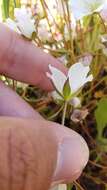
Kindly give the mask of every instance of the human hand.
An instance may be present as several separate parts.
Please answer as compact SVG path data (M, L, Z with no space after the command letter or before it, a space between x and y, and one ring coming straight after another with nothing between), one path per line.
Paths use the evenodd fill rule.
M79 177L88 160L89 152L86 144L82 137L73 131L60 125L59 124L47 121L43 118L25 102L20 98L17 94L7 87L1 82L0 85L0 115L5 117L0 117L0 147L2 153L0 157L0 186L2 190L8 189L19 190L23 189L28 190L35 190L33 189L42 190L49 190L50 185L54 184L71 182ZM66 70L62 64L58 61L35 46L7 28L4 25L0 24L0 73L12 78L18 80L34 85L38 86L43 89L49 91L53 89L52 84L46 76L46 72L48 71L48 65L50 63L61 70L66 73Z

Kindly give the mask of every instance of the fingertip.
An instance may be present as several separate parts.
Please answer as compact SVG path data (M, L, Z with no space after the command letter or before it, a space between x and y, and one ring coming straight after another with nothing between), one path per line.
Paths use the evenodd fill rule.
M21 36L11 30L7 29L9 28L3 24L0 24L0 44L2 44L0 47L0 52L1 52L0 56L0 60L2 64L0 66L0 73L1 73L16 80L31 84L39 87L43 89L43 90L50 91L54 89L52 84L51 82L46 75L47 74L45 73L49 71L49 64L50 64L59 69L66 74L67 70L63 64L57 59L48 53L44 52L41 48L37 47L36 46L35 44L30 42L26 40Z
M57 160L57 164L56 169L54 173L53 180L53 182L61 181L65 183L71 182L75 180L80 176L88 161L89 157L89 150L87 145L85 141L80 135L73 131L64 127L59 130L61 131L60 133L61 134L57 134L57 138L59 138L59 144ZM57 131L58 133L60 131ZM62 135L62 140L61 138Z

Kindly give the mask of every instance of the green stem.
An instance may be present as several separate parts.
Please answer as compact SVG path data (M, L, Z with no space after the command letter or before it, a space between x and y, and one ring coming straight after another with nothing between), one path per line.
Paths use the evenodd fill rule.
M59 113L63 110L63 106L61 106L59 110L56 112L54 113L56 114L54 114L50 116L49 116L48 120L51 120L58 116Z
M68 184L67 186L67 190L72 190L73 186L73 184Z
M104 29L104 32L107 32L106 26L104 21L100 14L98 13L96 13L99 17L101 21L101 23Z
M64 106L62 118L62 125L66 124L65 123L65 120L67 108L68 103L69 102L65 101Z
M16 0L14 0L14 6L16 9Z

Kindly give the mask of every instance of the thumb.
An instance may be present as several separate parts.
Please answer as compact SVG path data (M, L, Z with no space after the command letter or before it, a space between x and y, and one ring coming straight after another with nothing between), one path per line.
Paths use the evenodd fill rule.
M66 183L71 182L79 177L80 174L87 163L89 154L87 146L85 142L82 137L73 131L54 123L43 120L36 120L12 118L1 117L0 120L0 128L0 150L2 153L0 156L0 176L4 176L4 178L0 177L1 183L0 189L7 190L11 187L10 189L17 190L25 189L26 190L31 190L35 189L40 190L45 189L43 190L48 190L51 184Z
M12 117L31 118L35 119L35 122L31 120L29 121L24 119L24 123L26 120L26 126L30 126L28 130L34 131L31 129L33 126L37 129L34 130L40 131L40 135L39 139L41 138L44 140L44 144L46 144L46 148L43 152L41 147L42 146L40 142L36 137L37 132L34 132L34 138L37 145L42 154L42 158L45 162L41 161L39 153L38 152L38 157L40 165L45 164L46 166L45 159L50 159L46 162L49 163L50 160L53 162L51 157L50 156L52 155L57 156L53 158L55 164L57 161L57 165L54 172L52 169L52 181L54 184L72 181L79 177L88 160L89 154L88 148L86 144L86 143L81 136L72 130L53 122L46 121L25 102L17 95L10 89L5 86L1 83L0 84L1 93L0 102L1 106L0 110L0 114L3 115ZM53 146L57 146L57 150L56 148L52 153L48 146L50 146L52 142ZM49 136L50 140L46 141L45 136L45 131ZM42 174L42 169L37 172L39 172L41 177L43 177ZM16 125L17 121L15 118L15 124L13 125ZM47 168L45 171L47 175ZM47 155L47 158L45 158L45 155ZM52 168L48 164L49 167ZM17 134L17 129L16 132ZM46 184L46 179L45 182Z

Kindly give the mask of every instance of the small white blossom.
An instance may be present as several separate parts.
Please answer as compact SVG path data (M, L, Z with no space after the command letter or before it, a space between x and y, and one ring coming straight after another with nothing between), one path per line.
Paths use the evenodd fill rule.
M52 36L50 30L49 32L49 27L46 19L41 19L43 20L40 20L38 27L38 35L39 37L43 42L48 41L50 40Z
M47 76L51 79L54 86L56 90L59 94L60 96L64 98L64 91L64 87L68 89L66 90L65 91L68 91L67 97L65 99L67 98L68 101L68 99L70 100L72 96L74 96L83 86L86 83L90 81L92 81L93 77L92 75L87 76L90 70L89 66L85 66L81 63L77 63L73 65L72 65L69 70L67 76L58 69L50 65L49 64L49 69L51 73L47 73ZM67 84L67 88L66 86ZM66 95L66 92L65 93Z
M70 102L73 107L76 108L81 106L81 102L79 98L77 97L76 97L72 98L72 100Z
M63 100L63 99L56 91L52 91L50 94L53 99L56 100Z
M49 9L51 12L51 13L53 16L54 18L57 14L58 16L58 14L63 16L64 13L63 6L65 10L67 9L65 9L66 5L64 1L63 4L63 5L62 7L62 1L61 3L62 0L54 1L56 0L47 0L47 4L49 8Z
M30 39L32 39L33 32L34 33L36 32L34 23L34 19L31 18L31 16L32 16L30 11L28 11L24 8L17 8L14 10L15 22L9 18L6 21L6 25L9 27L13 30L21 34L27 38Z
M101 35L100 38L102 43L103 43L107 42L107 34L103 34L105 35Z
M18 33L20 34L20 31L17 26L16 22L9 18L7 19L6 20L5 24L12 30L13 30Z
M107 3L106 3L100 13L101 16L104 21L107 21Z
M106 3L106 0L71 0L71 7L72 13L73 13L76 20L80 20L81 19L85 16L92 14L96 12L100 12L103 8L105 3Z
M66 66L68 62L67 60L67 56L65 55L62 56L57 59L62 63L62 64Z
M62 34L58 31L57 33L57 30L54 34L54 37L57 42L64 40L63 39L63 38Z
M91 54L87 53L86 55L82 56L79 60L79 62L82 62L84 66L90 66L91 62L92 62L93 56Z
M81 122L83 120L87 117L88 113L89 113L87 109L83 110L78 109L74 109L74 110L71 116L71 120L75 123Z
M17 21L18 20L29 18L31 19L32 16L31 9L23 8L15 8L14 11L14 15Z
M31 19L31 15L30 11L29 14L26 9L20 9L16 8L15 10L15 14L14 12L17 23L17 25L22 34L26 37L30 39L31 39L34 32L36 32L35 29L34 21L35 20Z
M39 17L40 19L44 17L45 15L42 5L40 1L41 0L36 0L36 2L33 8L32 9L34 15Z

